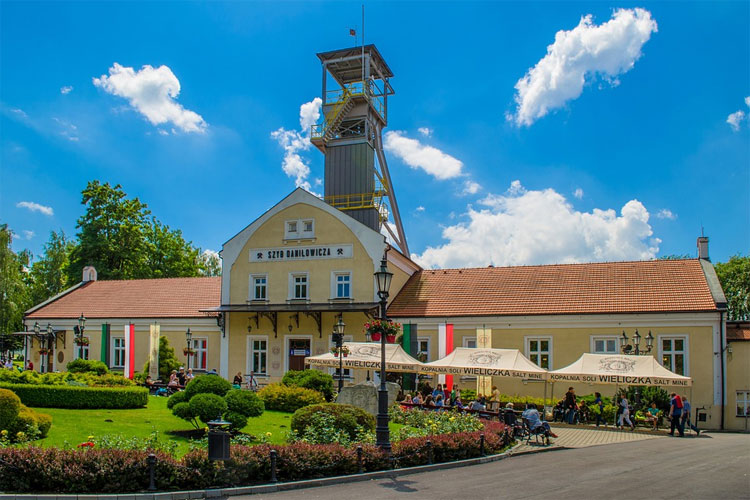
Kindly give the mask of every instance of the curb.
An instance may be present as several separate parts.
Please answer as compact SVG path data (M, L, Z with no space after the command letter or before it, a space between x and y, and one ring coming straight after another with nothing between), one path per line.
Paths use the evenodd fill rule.
M508 450L500 454L443 463L372 472L342 476L253 486L187 491L148 493L137 493L102 495L89 494L73 495L58 495L52 494L36 495L30 494L8 495L0 495L0 500L93 500L97 499L108 500L182 500L208 498L218 499L232 496L262 494L285 491L388 478L392 478L419 473L490 463L512 457L568 449L564 447L552 447L521 451L515 451L524 444L518 443Z

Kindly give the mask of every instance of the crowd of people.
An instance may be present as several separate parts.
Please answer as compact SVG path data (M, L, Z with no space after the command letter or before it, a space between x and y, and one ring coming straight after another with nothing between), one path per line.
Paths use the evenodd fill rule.
M412 393L400 394L397 400L401 402L405 402L432 407L443 408L470 409L476 411L498 411L500 402L499 399L500 395L499 390L494 385L490 395L477 394L471 401L467 402L463 401L457 385L454 384L450 389L447 385L439 384L434 389L427 383L422 390Z

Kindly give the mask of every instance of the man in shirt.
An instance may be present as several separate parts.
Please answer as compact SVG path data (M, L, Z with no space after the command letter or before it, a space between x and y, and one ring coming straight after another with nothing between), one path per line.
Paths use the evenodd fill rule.
M576 411L576 399L575 392L573 387L569 387L569 391L565 394L565 398L564 407L566 412L565 416L567 423L573 425Z
M681 418L681 426L684 430L686 424L694 431L696 432L696 436L699 436L700 430L694 425L692 423L690 418L691 406L686 396L681 396L681 399L683 406Z
M534 431L540 427L544 428L545 437L549 438L550 436L557 437L557 435L551 432L550 425L546 422L542 420L538 411L535 404L529 403L526 410L522 413L522 417L528 421L530 429Z
M674 393L670 394L670 410L669 415L671 420L670 435L674 436L675 429L677 429L679 433L680 437L684 437L684 429L680 423L682 411L683 411L681 398Z

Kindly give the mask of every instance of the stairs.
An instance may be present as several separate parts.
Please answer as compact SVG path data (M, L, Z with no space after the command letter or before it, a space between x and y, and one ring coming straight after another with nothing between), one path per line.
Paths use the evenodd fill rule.
M354 105L354 100L351 93L345 89L341 100L326 118L326 127L323 136L323 142L327 141L333 138L341 122Z

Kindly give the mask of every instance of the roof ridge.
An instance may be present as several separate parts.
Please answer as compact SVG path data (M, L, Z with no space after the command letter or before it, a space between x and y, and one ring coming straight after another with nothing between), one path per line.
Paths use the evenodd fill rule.
M699 262L698 258L691 258L689 259L663 259L641 260L617 261L604 261L592 262L570 263L534 264L499 266L491 265L485 266L446 268L425 268L417 272L438 271L461 271L476 270L499 269L537 268L550 267L569 267L599 265L626 264L666 263L679 262Z

